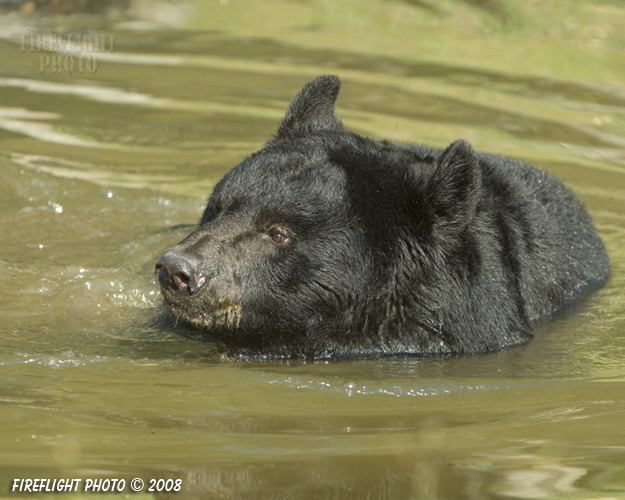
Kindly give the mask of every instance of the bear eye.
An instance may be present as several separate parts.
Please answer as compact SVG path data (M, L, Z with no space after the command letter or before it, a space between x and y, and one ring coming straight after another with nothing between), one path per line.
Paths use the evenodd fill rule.
M274 243L281 246L290 243L291 239L291 236L288 230L282 227L273 227L268 233L269 236Z

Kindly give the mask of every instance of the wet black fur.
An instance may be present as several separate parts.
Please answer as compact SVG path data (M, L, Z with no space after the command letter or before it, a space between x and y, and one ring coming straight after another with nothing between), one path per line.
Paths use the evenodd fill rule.
M333 112L340 85L336 76L322 76L307 84L295 97L274 139L233 169L215 186L198 229L175 248L195 264L195 278L206 277L206 284L192 293L162 286L166 307L176 319L213 335L224 342L232 352L245 355L322 357L368 353L471 354L492 351L531 340L531 322L553 312L586 289L603 284L610 272L609 259L586 211L560 181L533 166L502 157L476 153L466 141L458 140L444 150L373 140L345 130ZM290 239L277 245L272 238L276 231L286 232ZM219 313L232 306L239 313Z

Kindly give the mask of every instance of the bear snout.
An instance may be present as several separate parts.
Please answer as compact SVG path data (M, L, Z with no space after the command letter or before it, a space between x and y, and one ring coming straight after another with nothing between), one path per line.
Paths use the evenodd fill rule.
M199 291L206 282L206 277L200 274L200 259L192 254L182 252L175 247L166 251L155 265L155 274L157 274L160 283L163 288L176 292L185 292L192 295Z

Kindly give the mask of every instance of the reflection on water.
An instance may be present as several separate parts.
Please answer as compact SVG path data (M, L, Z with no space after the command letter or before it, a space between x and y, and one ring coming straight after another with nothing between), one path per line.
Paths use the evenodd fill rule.
M625 8L616 2L409 1L329 2L133 1L112 2L28 2L0 4L0 173L0 270L0 405L0 480L6 493L12 478L57 477L181 478L184 488L174 498L454 498L625 498L625 310L623 270L625 263L625 99L623 55ZM373 137L443 146L462 136L478 149L529 160L563 178L587 204L611 253L614 271L607 287L536 329L536 340L519 348L476 358L426 359L411 358L252 362L229 357L220 344L179 329L160 316L160 297L151 270L161 252L183 238L198 219L210 189L225 172L270 137L293 94L310 78L331 71L344 81L337 112L349 128ZM37 45L44 35L103 33L115 42L102 50L51 51Z

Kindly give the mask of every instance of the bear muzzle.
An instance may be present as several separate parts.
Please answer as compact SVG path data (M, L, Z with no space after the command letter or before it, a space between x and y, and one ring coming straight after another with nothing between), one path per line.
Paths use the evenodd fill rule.
M180 292L192 295L196 293L206 284L207 278L200 273L200 267L201 263L199 258L189 253L183 253L176 248L171 248L164 253L155 266L155 272L158 276L159 281L162 287L173 292Z

